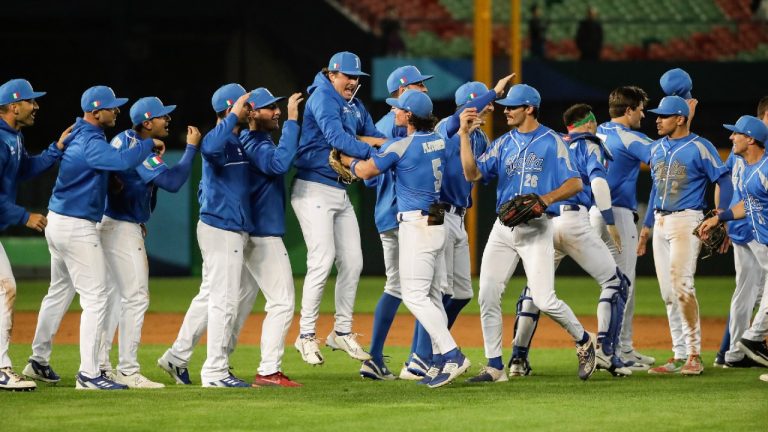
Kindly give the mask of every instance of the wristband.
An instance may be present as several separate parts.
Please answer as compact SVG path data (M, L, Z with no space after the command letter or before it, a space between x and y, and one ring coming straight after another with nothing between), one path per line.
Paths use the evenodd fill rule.
M351 163L349 168L352 175L356 178L357 176L355 172L356 165L361 161L357 159L354 159Z
M721 221L730 221L734 219L734 215L732 210L728 209L718 214L717 218Z

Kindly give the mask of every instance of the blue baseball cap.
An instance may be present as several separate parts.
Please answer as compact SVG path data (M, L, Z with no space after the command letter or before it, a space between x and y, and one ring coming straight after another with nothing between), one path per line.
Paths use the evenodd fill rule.
M130 117L133 125L136 126L147 120L165 116L171 113L176 107L175 105L164 106L159 98L155 97L144 97L135 102L130 109Z
M538 107L540 106L541 98L539 92L534 88L525 84L518 84L511 87L508 92L506 97L495 102L504 106L529 106Z
M396 69L391 73L387 79L387 87L389 94L397 91L399 87L421 82L433 78L433 75L422 75L417 67L410 65L406 65Z
M740 133L753 138L761 143L766 144L766 140L768 140L768 127L761 120L756 117L748 115L744 115L739 118L735 125L723 124L723 127L733 132Z
M286 98L282 96L275 97L267 88L261 87L251 91L251 95L248 100L248 102L253 109L259 109L267 106L282 100Z
M456 90L455 95L455 102L457 106L461 106L467 103L476 97L480 96L488 92L488 88L484 83L476 81L468 82L462 85Z
M389 105L412 113L418 117L423 118L428 118L432 114L433 104L429 96L425 93L417 90L409 89L402 93L399 98L387 98L385 102Z
M35 99L46 94L46 92L34 92L31 85L26 79L12 79L0 86L0 105L4 105L25 100Z
M236 100L247 92L240 84L235 83L231 83L223 86L216 90L212 97L212 106L215 112L219 113L231 107L236 101Z
M333 55L330 60L328 66L328 71L340 72L352 76L358 76L363 75L368 76L370 75L361 71L361 62L359 57L351 52L343 51L344 52L339 52Z
M681 68L676 68L668 71L663 74L660 79L660 84L665 94L669 96L679 96L685 99L691 99L692 80L689 74Z
M86 90L81 97L81 107L84 112L89 112L97 110L117 108L128 102L128 98L117 98L113 90L109 86L94 86Z
M677 96L666 96L660 101L659 106L655 109L649 110L649 112L659 115L678 115L688 117L690 112L689 107L685 100L681 97Z

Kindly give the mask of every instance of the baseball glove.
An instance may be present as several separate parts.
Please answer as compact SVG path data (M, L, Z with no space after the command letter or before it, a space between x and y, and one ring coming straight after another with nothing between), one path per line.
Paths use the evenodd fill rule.
M711 210L706 213L705 217L702 221L693 231L693 235L697 236L701 241L702 249L704 252L702 259L710 258L715 252L719 251L724 241L726 241L728 235L726 229L724 222L720 222L707 232L703 239L699 233L699 229L704 220L706 220L717 215L714 211Z
M359 179L352 173L350 169L342 164L341 159L341 153L335 147L330 151L328 161L330 166L339 176L339 181L340 181L346 184L350 184Z
M501 205L498 214L499 219L505 226L512 227L525 223L532 219L540 217L545 211L547 207L539 195L533 193L528 194L519 195Z

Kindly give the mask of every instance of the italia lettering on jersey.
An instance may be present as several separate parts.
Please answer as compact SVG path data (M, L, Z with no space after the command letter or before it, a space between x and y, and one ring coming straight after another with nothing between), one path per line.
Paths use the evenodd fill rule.
M477 165L485 183L498 177L497 194L497 209L503 203L521 194L533 193L543 195L556 189L570 178L579 177L578 173L572 166L568 149L561 136L548 127L541 125L532 132L522 133L515 129L497 138L486 152L477 159Z
M706 205L704 197L708 184L716 181L721 175L727 171L714 146L707 140L695 134L691 134L679 139L671 139L665 137L654 142L651 154L651 175L657 198L652 207L659 210L674 211L689 209L703 209Z

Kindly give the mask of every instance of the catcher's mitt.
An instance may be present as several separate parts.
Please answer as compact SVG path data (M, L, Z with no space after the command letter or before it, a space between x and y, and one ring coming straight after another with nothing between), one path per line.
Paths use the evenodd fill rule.
M330 166L339 176L339 181L340 181L346 184L350 184L359 179L352 173L350 169L342 164L341 159L341 153L335 147L330 151L328 161Z
M711 257L714 253L718 251L728 236L724 222L720 222L707 232L704 239L699 233L699 228L704 221L717 215L713 210L709 210L702 221L693 231L693 234L701 240L702 250L705 254L700 258L705 259Z
M539 217L544 213L547 207L539 195L533 193L528 194L519 195L501 205L499 211L498 217L502 224L509 227L513 227Z

